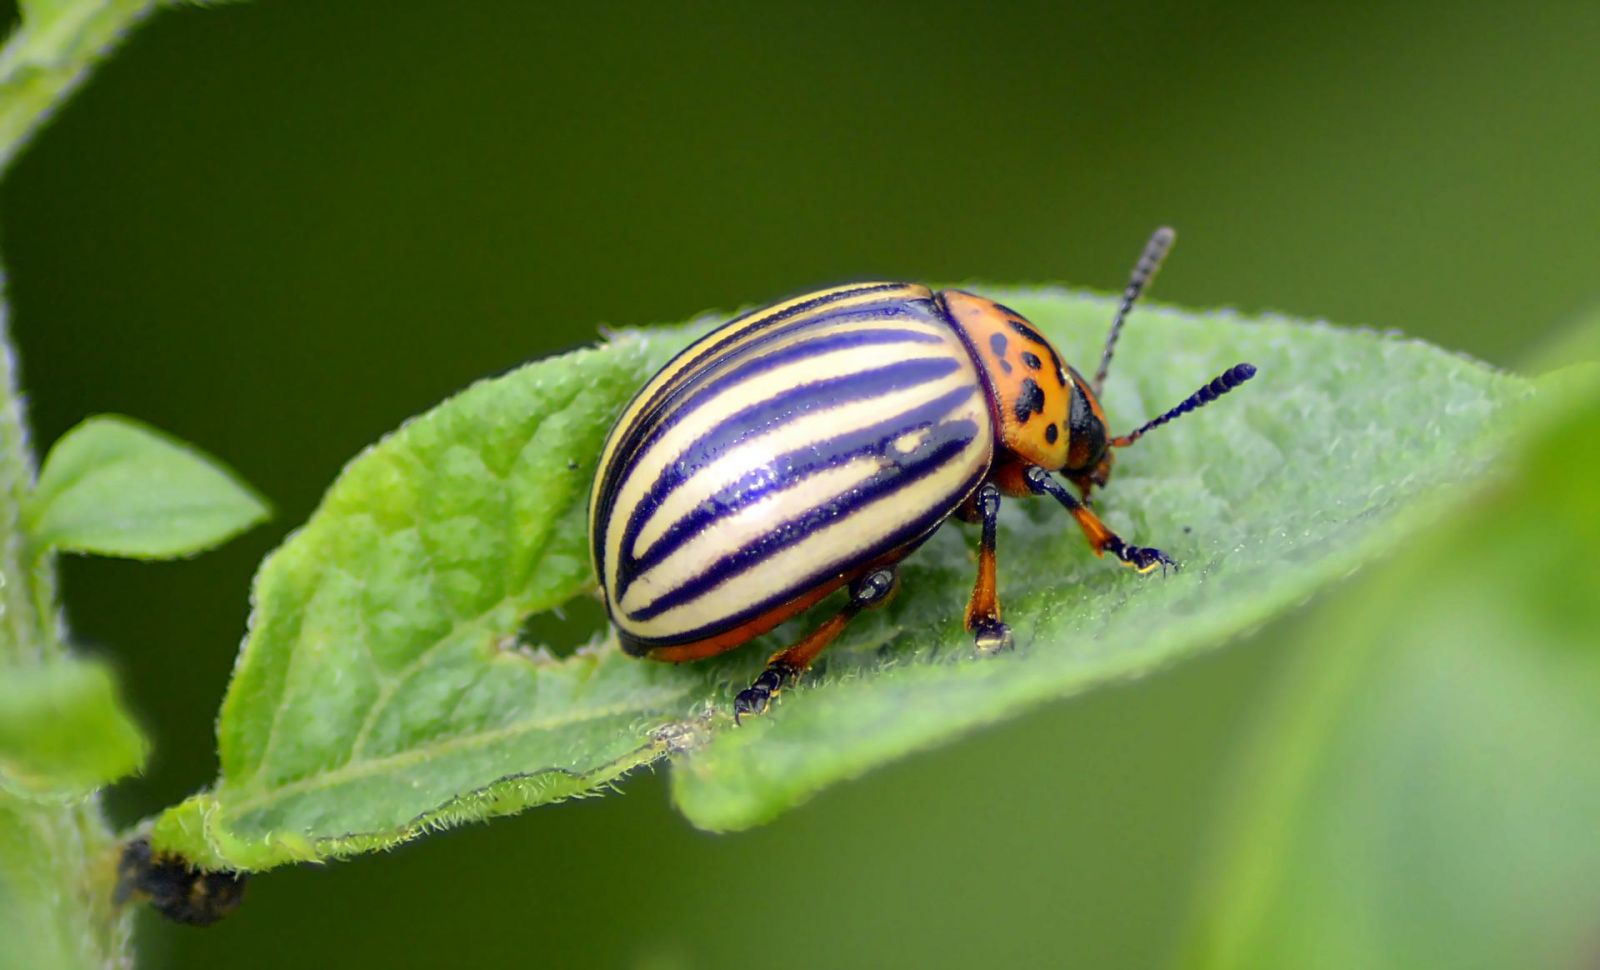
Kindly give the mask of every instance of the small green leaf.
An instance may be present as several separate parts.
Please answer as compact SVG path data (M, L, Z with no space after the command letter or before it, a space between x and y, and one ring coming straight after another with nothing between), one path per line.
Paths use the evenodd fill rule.
M50 549L138 559L170 558L197 553L219 544L266 519L270 511L263 500L213 458L155 429L121 416L103 415L87 419L54 443L25 511L25 526L37 550Z
M1220 832L1214 864L1196 898L1198 920L1180 965L1204 967L1592 967L1600 945L1600 759L1594 756L1600 732L1600 519L1593 484L1600 475L1600 381L1594 368L1565 375L1554 417L1542 406L1536 431L1503 462L1507 480L1470 503L1453 521L1320 606L1307 627L1313 631L1261 721Z
M676 801L695 824L720 830L759 823L833 783L1045 701L1169 663L1262 622L1406 536L1441 488L1479 475L1506 427L1504 409L1529 393L1528 383L1412 340L1292 321L1150 307L1132 320L1104 401L1119 431L1158 413L1241 359L1261 368L1250 387L1127 450L1099 504L1109 523L1132 541L1159 546L1185 563L1182 573L1141 577L1093 558L1068 518L1046 502L1010 502L1002 515L1000 585L1007 618L1019 636L1015 654L978 660L960 621L975 571L971 530L949 526L905 564L900 598L855 622L808 679L764 716L734 730L728 703L778 645L800 633L833 603L751 646L710 661L673 667L621 657L611 636L563 661L515 647L527 615L591 593L584 510L596 459L609 424L641 383L704 326L627 335L607 346L537 363L475 386L404 427L351 462L308 525L265 562L256 580L253 623L218 723L223 771L215 787L159 818L152 840L201 864L249 869L365 851L445 825L596 789L637 765L671 754ZM1080 365L1096 360L1113 301L1048 289L996 293L1030 317Z
M10 669L0 683L0 788L32 797L60 798L80 795L142 768L148 744L122 706L111 672L99 664L83 661L61 661L39 667Z

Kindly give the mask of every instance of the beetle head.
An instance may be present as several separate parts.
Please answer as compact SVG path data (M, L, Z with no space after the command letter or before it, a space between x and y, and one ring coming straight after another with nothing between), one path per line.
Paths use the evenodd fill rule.
M1109 479L1113 463L1107 420L1095 393L1086 380L1074 369L1069 368L1072 386L1069 411L1062 423L1069 431L1069 445L1062 473L1085 493L1092 487L1104 487Z

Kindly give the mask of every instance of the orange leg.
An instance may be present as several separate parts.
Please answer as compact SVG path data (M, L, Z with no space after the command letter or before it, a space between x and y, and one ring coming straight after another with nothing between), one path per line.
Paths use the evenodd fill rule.
M975 509L982 522L982 536L980 545L978 574L973 593L966 611L966 628L974 634L976 646L980 653L990 654L1012 649L1014 642L1010 628L1002 622L997 590L996 565L996 535L1001 493L996 484L990 482L982 485L974 498Z
M1075 518L1097 556L1109 551L1124 564L1143 574L1158 568L1177 567L1177 563L1158 549L1129 545L1108 528L1088 507L1072 496L1065 486L1053 478L1047 470L1037 466L1029 466L1024 473L1024 482L1036 494L1047 494L1054 498Z
M852 583L849 590L851 598L840 611L807 636L792 646L774 655L763 672L756 678L751 687L740 692L735 699L734 712L736 723L746 714L763 714L770 704L770 700L798 678L861 610L882 605L893 591L896 583L896 574L893 566L873 571Z

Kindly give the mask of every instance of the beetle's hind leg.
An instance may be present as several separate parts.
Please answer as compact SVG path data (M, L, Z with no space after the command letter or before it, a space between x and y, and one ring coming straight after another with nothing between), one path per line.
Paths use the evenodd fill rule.
M772 698L796 680L861 610L881 605L886 601L896 586L896 570L891 566L871 571L852 583L849 590L850 600L832 617L803 639L772 657L767 666L751 685L735 697L734 714L737 724L745 714L760 714L766 711Z
M1055 480L1047 470L1038 466L1029 466L1023 473L1024 484L1036 494L1048 495L1055 499L1075 518L1097 556L1109 552L1124 564L1143 574L1157 569L1178 568L1178 563L1158 549L1131 545L1125 542L1103 523L1087 505L1072 496L1065 486Z
M987 482L980 487L974 498L972 511L981 519L982 531L979 553L978 573L973 593L966 611L966 628L973 633L977 650L984 654L992 654L1012 649L1014 641L1010 628L1002 622L997 590L996 537L1002 491L992 482Z

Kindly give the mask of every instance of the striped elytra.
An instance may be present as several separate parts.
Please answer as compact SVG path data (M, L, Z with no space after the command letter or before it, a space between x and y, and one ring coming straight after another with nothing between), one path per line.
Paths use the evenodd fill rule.
M972 493L988 470L994 451L993 423L976 365L926 287L869 283L813 294L742 317L708 335L677 358L641 391L606 445L590 513L596 570L624 645L633 654L700 643L746 624L768 629L797 610L783 607L820 588L831 592L853 571L920 543Z
M953 515L983 523L978 580L965 618L983 652L1011 646L995 590L995 523L1001 496L1051 495L1077 519L1097 554L1108 550L1141 573L1172 562L1156 550L1125 544L1050 475L1059 471L1085 494L1109 476L1111 439L1095 391L1027 320L1005 306L968 293L905 283L862 283L810 293L741 316L708 333L674 358L640 390L615 423L602 453L590 500L590 550L605 602L625 652L665 660L691 660L731 649L775 627L841 587L850 587L846 605L814 633L776 656L762 676L736 699L735 715L764 710L772 696L797 676L859 610L882 603L894 587L894 566ZM1147 251L1132 297L1160 262Z

